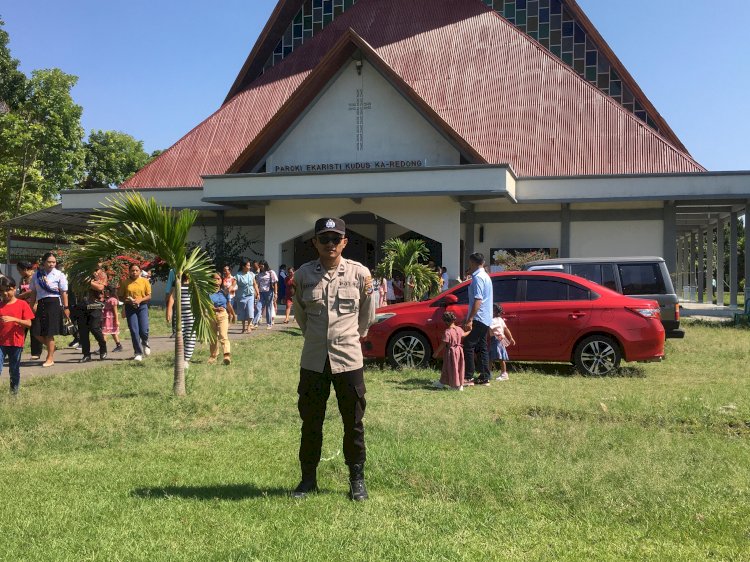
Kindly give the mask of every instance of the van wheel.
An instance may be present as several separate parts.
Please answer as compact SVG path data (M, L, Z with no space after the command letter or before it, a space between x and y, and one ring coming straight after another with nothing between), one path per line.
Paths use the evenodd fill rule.
M575 351L574 358L574 363L578 371L587 376L605 376L614 373L619 367L621 359L621 353L619 347L615 341L609 337L598 335L593 335L580 342Z
M387 360L392 367L397 369L402 368L420 368L428 366L431 355L431 347L426 337L421 333L414 331L405 331L398 334L391 339L387 348Z

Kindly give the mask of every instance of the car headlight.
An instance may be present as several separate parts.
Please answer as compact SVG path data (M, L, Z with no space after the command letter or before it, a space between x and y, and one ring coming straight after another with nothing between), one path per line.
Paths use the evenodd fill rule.
M377 324L382 322L396 315L396 313L381 313L375 315L374 324Z

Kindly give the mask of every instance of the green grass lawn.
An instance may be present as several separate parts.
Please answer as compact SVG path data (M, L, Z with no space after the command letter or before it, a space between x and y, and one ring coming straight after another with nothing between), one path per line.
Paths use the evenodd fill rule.
M301 338L295 329L235 344L231 368L205 366L206 350L201 348L188 374L188 397L172 399L170 357L158 355L143 363L115 363L83 373L24 381L18 400L0 394L0 559L15 560L624 560L750 560L750 330L687 322L687 338L667 342L668 360L660 364L628 365L619 376L596 379L573 375L568 366L533 365L511 373L511 381L458 393L428 388L437 372L367 369L368 502L356 505L347 499L346 471L341 453L341 427L333 396L329 408L319 482L324 491L302 502L287 496L298 481L296 387Z

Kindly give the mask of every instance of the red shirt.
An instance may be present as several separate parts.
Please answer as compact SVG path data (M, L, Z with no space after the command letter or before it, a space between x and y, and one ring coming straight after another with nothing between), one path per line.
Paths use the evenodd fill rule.
M0 345L5 346L24 347L25 327L13 322L4 322L0 321ZM30 320L34 318L34 314L26 301L18 299L11 304L8 304L0 302L0 316L9 316L24 320Z

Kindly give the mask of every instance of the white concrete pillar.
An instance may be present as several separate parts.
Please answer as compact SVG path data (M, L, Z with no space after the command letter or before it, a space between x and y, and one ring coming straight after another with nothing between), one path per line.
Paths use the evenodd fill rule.
M722 305L724 304L724 265L725 255L724 232L724 221L719 219L717 227L717 254L716 258L717 282L717 290L716 294L717 298L717 304Z
M675 275L675 285L674 292L678 294L678 295L682 295L683 275L682 275L684 270L683 268L684 264L682 259L684 255L684 248L682 244L682 236L677 237L677 263Z
M689 238L689 283L690 287L697 287L696 265L697 259L696 257L697 251L696 232L692 231L691 230Z
M713 302L713 297L714 293L713 289L714 271L714 253L713 249L714 239L714 227L710 223L706 232L706 302L710 304Z
M731 212L730 217L729 263L730 304L733 308L737 306L738 282L738 212Z
M697 256L697 278L698 296L697 303L704 303L705 281L705 255L704 251L705 245L704 232L702 227L698 228L697 243L698 247Z

